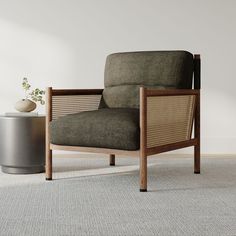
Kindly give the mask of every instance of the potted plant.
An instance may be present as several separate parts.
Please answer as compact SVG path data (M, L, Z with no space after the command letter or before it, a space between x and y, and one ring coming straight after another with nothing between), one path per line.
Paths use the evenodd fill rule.
M24 91L25 91L25 98L18 101L15 105L15 109L21 112L29 112L33 111L37 107L36 103L38 102L42 105L46 104L45 103L44 98L45 91L38 88L31 90L30 91L31 86L29 83L27 78L23 78L22 86Z

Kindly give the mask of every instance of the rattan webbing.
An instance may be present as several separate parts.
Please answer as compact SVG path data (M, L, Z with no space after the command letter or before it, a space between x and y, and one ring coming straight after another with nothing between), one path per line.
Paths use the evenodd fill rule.
M195 100L195 95L185 95L183 96L162 96L148 97L147 100L147 147L150 148L158 146L163 145L189 140L191 136L192 125Z
M69 115L67 114L72 114L85 111L96 110L98 109L101 98L101 95L68 95L64 96L53 96L52 99L52 119L54 120L62 116Z

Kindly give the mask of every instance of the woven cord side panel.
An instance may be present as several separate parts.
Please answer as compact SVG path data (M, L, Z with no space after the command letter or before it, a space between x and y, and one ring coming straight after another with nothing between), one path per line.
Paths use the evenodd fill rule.
M59 117L67 115L81 112L85 111L96 110L98 109L101 98L101 95L67 95L65 96L53 96L52 99L52 120L58 119Z
M180 96L155 96L147 98L147 147L150 148L158 146L189 140L191 137L192 126L193 122L193 118L195 103L195 95L182 95Z

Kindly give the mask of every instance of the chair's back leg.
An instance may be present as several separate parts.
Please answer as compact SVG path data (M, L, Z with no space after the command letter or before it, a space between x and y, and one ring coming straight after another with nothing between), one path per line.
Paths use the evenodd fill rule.
M49 149L49 151L46 147L46 180L52 180L52 150Z
M45 159L46 164L46 180L52 180L52 151L50 148L50 135L49 124L52 119L52 88L50 87L46 89L46 138L45 136L46 156L45 154L46 160Z
M109 157L110 161L110 166L115 166L115 155L114 154L110 154L110 159Z
M195 56L194 54L194 89L195 89L199 90L199 94L197 95L196 102L195 118L194 125L194 133L195 137L198 141L197 145L194 146L194 172L195 174L199 174L200 172L200 98L201 80L201 60L200 55L196 54Z
M194 128L194 134L196 139L198 140L197 145L194 146L194 173L196 174L200 174L200 92L198 96L197 94L196 105L195 115Z

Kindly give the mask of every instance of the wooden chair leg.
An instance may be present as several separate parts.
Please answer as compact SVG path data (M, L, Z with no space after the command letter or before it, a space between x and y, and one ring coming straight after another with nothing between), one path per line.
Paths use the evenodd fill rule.
M147 156L145 155L140 155L140 192L147 192Z
M196 104L195 118L194 125L194 134L196 139L197 137L198 143L198 144L194 146L194 173L196 174L200 174L200 143L201 139L200 134L200 91L197 97Z
M52 119L52 88L50 87L49 86L46 90L46 128L45 144L46 152L46 161L45 159L46 165L46 180L52 180L52 151L50 148L50 133L49 124Z
M196 174L200 174L200 145L196 145L195 147L194 145L194 173Z
M114 154L110 154L110 166L115 166L115 155Z
M51 151L50 149L46 151L46 180L52 180L52 149Z

